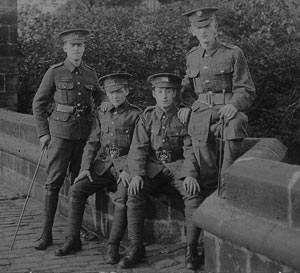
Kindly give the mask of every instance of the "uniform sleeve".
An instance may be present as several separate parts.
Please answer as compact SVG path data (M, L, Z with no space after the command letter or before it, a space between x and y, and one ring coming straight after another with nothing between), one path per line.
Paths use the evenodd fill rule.
M38 137L42 137L43 135L50 134L49 128L48 115L48 111L49 104L53 102L53 96L55 89L55 83L54 79L53 70L51 67L45 74L42 80L37 92L34 97L32 105L33 113L36 123L38 133Z
M92 165L97 154L101 146L100 142L101 130L101 125L99 119L98 113L97 112L94 116L92 127L91 131L84 149L82 158L80 171L84 170L91 169Z
M234 68L232 82L232 91L233 95L229 103L234 105L239 111L244 111L248 109L252 104L255 98L256 94L255 88L252 79L246 60L245 56L240 48L235 48L234 53Z
M182 88L180 91L180 106L185 107L190 107L197 99L197 95L194 89L193 81L192 80L189 76L190 75L189 68L188 60L186 63L187 70L186 68L186 73L182 81Z
M198 179L200 174L200 168L197 161L193 150L191 138L188 134L184 139L183 152L184 160L182 168L181 177L182 179L189 176L189 177L193 177L196 179Z
M143 114L140 119L138 121L134 131L132 140L129 152L127 162L128 160L128 169L131 176L131 177L138 176L145 176L146 174L146 167L150 149L150 138L146 128L145 116Z

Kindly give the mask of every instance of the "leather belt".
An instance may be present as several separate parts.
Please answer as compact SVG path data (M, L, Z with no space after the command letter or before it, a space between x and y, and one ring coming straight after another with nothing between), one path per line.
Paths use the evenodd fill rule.
M91 109L91 107L90 106L82 105L73 106L61 104L57 103L56 106L56 111L66 113L72 113L77 115L86 114L90 113Z
M228 93L222 94L224 93L214 93L210 91L206 93L200 93L198 99L198 101L212 106L217 105L221 105L226 104L230 101L232 97L232 93Z

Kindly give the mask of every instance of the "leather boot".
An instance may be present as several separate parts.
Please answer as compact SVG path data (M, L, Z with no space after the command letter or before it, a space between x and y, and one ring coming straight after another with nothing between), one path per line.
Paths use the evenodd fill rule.
M35 249L39 250L43 250L47 249L47 247L51 245L53 241L52 238L52 229L58 201L58 191L56 190L51 190L47 189L45 193L45 207L43 217L43 232L41 237L38 241L37 246L36 244Z
M48 246L52 245L53 241L52 234L52 232L45 232L47 231L43 232L41 237L38 241L37 246L36 244L35 249L39 250L43 250L47 249Z
M144 246L134 245L132 245L125 256L121 259L118 265L122 268L131 268L141 261L146 257L146 251Z
M70 237L69 236L62 247L57 249L55 252L55 255L58 256L63 256L71 254L76 252L82 250L82 243L80 239L81 238L76 238Z
M114 244L110 244L108 245L107 256L107 263L110 264L116 264L118 263L120 259L119 250L119 245Z
M185 264L187 269L189 269L193 270L197 269L197 268L199 264L199 258L197 249L197 245L192 245L188 244L187 247L186 251Z

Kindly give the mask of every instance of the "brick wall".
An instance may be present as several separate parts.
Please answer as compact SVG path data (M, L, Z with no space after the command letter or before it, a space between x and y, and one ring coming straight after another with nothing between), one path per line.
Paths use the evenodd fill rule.
M230 272L253 273L260 272L264 273L283 272L295 273L300 271L300 220L300 166L287 164L283 162L286 156L287 149L282 143L275 139L261 139L229 168L224 176L226 187L226 199L221 199L215 194L211 195L198 209L192 217L198 226L204 229L205 263L205 269L210 272Z
M0 0L0 108L4 108L13 110L17 110L17 57L18 53L17 40L17 0Z
M32 178L40 155L40 147L36 132L34 120L33 116L18 113L11 111L0 109L0 178L11 187L23 194L27 193ZM174 196L168 197L162 194L150 198L148 204L146 213L147 217L145 226L146 242L152 243L156 242L161 244L178 243L178 241L185 241L185 224L183 210L183 202L180 196ZM89 198L87 204L84 219L84 226L104 237L108 238L110 228L112 220L113 206L109 194L103 193L97 193ZM44 155L33 187L31 196L42 203L44 184L46 180L46 171L45 173L46 160ZM63 187L60 192L60 199L58 209L60 214L67 216L67 211L69 184L67 179Z

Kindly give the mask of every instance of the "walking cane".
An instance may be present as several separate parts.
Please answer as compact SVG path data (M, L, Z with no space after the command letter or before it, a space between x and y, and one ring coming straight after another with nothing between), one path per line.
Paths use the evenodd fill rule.
M13 248L14 243L19 229L22 218L24 214L25 209L30 195L31 189L32 191L33 184L37 174L38 168L39 170L40 163L42 159L45 149L45 147L43 147L38 161L37 166L34 173L31 183L31 184L28 191L25 202L24 203L23 208L21 214L19 218L18 224L16 230L13 241L11 245L10 250L14 249Z
M219 153L218 176L218 197L220 196L221 184L221 171L223 158L224 142L223 137L224 139L224 117L223 115L221 122L221 137L219 147ZM223 94L223 107L225 104L225 94L226 90L224 89L222 90Z

